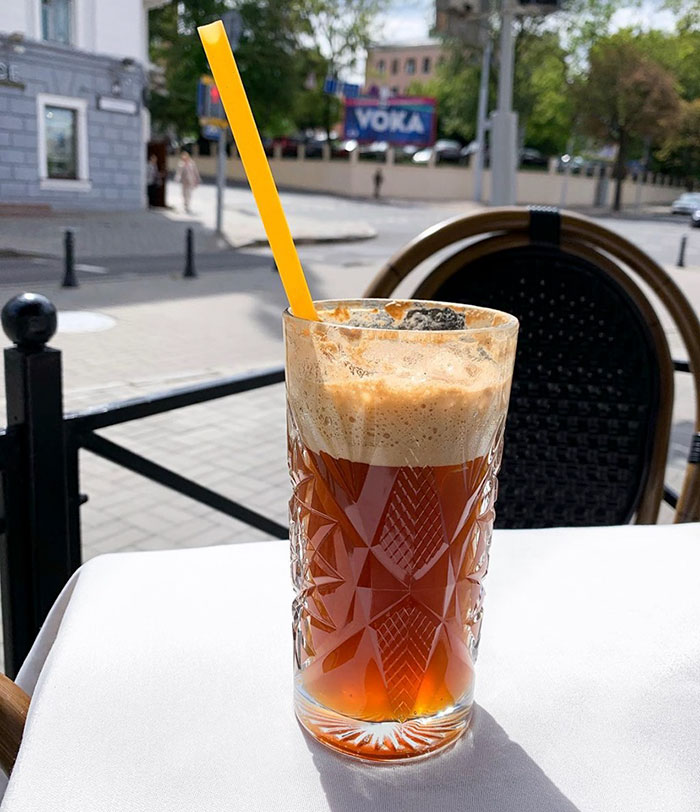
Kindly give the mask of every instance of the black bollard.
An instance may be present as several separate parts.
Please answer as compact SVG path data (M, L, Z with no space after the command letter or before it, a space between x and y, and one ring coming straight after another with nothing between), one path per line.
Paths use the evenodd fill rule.
M681 238L679 254L677 263L677 267L685 267L685 253L687 240L687 236L683 235Z
M77 288L79 285L75 272L74 251L74 235L72 230L66 230L64 238L64 274L62 283L62 287L67 288Z
M183 277L186 278L193 278L197 277L194 261L194 235L193 230L191 227L186 230L186 259Z

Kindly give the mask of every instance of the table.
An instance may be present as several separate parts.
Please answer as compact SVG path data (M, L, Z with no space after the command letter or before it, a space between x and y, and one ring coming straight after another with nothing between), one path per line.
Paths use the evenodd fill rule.
M690 525L496 532L494 539L477 682L477 708L472 729L454 748L415 764L368 765L339 756L314 743L295 723L292 711L290 588L286 543L272 542L182 551L109 555L90 561L76 574L52 612L18 681L33 695L23 743L0 812L219 812L237 810L327 812L468 810L474 812L697 811L700 800L700 524Z

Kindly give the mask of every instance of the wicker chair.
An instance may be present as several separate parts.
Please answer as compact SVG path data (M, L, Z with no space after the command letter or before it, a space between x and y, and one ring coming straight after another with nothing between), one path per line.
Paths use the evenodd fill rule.
M425 260L460 242L458 250L445 258L443 254L412 295L416 298L477 304L504 310L518 316L521 326L499 488L497 526L511 528L656 522L663 495L676 510L675 521L700 521L700 323L684 295L662 268L631 243L587 218L550 209L501 208L452 219L423 232L386 264L365 294L370 297L390 297L399 283ZM634 278L638 277L651 288L672 317L687 348L689 363L677 363L676 368L694 374L696 409L695 432L682 491L678 497L663 485L672 414L674 365L659 318Z

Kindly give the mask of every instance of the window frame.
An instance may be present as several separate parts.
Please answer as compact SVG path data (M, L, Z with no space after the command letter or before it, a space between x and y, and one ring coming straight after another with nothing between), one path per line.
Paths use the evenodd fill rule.
M391 61L391 75L396 75L399 73L400 65L400 60L397 58L393 58Z
M79 97L68 97L50 94L39 93L36 98L37 108L38 160L38 170L39 182L41 190L74 191L86 192L91 190L92 186L89 176L88 153L87 100ZM48 173L48 159L46 139L46 129L45 116L47 107L57 107L71 110L76 113L76 161L77 179L49 178Z
M416 61L415 57L408 57L405 61L404 70L407 75L411 76L415 76L417 67Z
M432 61L430 56L424 56L422 59L421 70L423 75L430 73L432 66Z
M43 22L43 0L35 0L36 5L37 23L37 40L61 47L75 47L77 26L76 24L77 6L76 0L68 0L70 17L69 24L69 43L64 43L57 40L44 37Z
M384 75L386 71L386 63L384 59L382 58L377 61L377 71L379 75Z

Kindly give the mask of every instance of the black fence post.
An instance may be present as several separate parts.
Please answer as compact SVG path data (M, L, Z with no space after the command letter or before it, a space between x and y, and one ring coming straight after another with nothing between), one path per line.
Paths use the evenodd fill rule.
M186 257L184 273L184 278L195 278L197 275L194 262L194 233L192 228L188 226L186 234Z
M687 239L687 235L682 235L680 243L679 254L677 262L677 267L685 267L685 255Z
M65 231L64 242L64 274L62 283L62 287L67 288L78 287L79 285L75 272L74 251L74 232L69 229Z
M57 321L55 306L43 296L26 293L9 300L2 310L2 327L15 346L4 350L8 437L12 437L15 452L10 469L3 472L3 494L5 518L5 537L0 549L0 570L2 581L2 607L6 674L15 676L48 612L64 585L80 563L80 551L70 539L66 445L63 416L61 353L45 345L56 331ZM73 494L79 504L79 494Z

